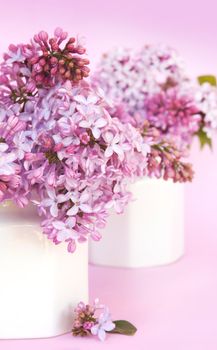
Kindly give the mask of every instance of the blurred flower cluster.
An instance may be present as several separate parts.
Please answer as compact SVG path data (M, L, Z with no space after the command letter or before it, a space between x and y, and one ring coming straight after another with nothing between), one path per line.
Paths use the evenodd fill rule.
M196 101L197 108L200 110L202 117L201 129L202 129L210 140L211 140L213 136L217 129L217 93L216 80L215 78L211 76L203 82L203 79L202 79L200 88L197 89L195 97Z
M174 143L180 152L186 153L190 146L195 135L208 138L211 136L211 131L217 128L217 92L216 83L211 85L209 79L203 79L200 81L190 78L186 71L185 66L181 58L176 51L163 45L146 45L140 50L136 51L129 49L120 48L104 54L93 75L92 82L94 86L100 85L113 103L111 114L125 122L129 122L143 133L144 121L148 121L151 127L156 128L159 132L158 136L159 140L166 140Z

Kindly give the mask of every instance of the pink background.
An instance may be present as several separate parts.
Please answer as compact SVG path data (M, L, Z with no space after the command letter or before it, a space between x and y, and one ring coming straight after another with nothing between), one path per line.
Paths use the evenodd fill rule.
M216 180L217 176L217 141L213 153L207 149L201 154L196 141L192 150L192 159L196 173L194 182L186 187L186 233L187 239L186 256L176 264L162 268L130 270L90 268L91 298L98 296L109 305L115 318L127 318L136 323L139 330L136 337L110 336L104 345L95 340L73 339L68 335L48 340L26 341L0 341L0 349L5 350L49 349L56 350L78 350L82 349L95 350L99 348L112 349L142 349L155 350L159 349L172 350L217 350L217 224L216 220L217 192ZM186 61L191 74L217 73L217 49L216 45L217 29L216 19L217 5L214 0L199 1L189 0L176 1L172 0L128 1L118 0L111 1L95 0L89 1L51 0L25 1L6 0L0 4L0 52L5 50L9 42L25 41L41 28L51 32L57 26L61 26L74 35L79 34L86 36L89 56L93 65L103 51L116 45L125 45L137 47L149 42L153 43L164 42L178 49Z

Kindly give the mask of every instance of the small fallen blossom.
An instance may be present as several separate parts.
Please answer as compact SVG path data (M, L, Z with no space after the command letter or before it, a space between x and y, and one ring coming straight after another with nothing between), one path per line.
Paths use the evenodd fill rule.
M117 333L127 335L134 335L137 330L130 322L122 320L118 321L112 321L110 312L107 306L99 304L99 300L97 298L93 305L86 304L82 302L78 304L75 310L75 315L72 332L73 336L92 336L90 335L97 336L103 342L106 338L106 333Z

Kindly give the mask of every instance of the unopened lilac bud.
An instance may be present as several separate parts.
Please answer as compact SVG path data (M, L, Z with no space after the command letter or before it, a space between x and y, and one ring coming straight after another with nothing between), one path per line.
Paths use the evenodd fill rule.
M58 59L55 57L51 57L50 62L53 66L54 65L58 63Z
M74 37L70 37L68 41L68 43L74 43L76 41Z
M74 67L74 63L72 62L71 62L68 64L69 68L73 68Z
M71 43L66 45L66 49L69 51L73 51L74 49L74 45Z
M58 68L57 70L57 67L55 67L51 69L50 72L52 76L55 76L57 72Z
M65 79L69 79L71 76L71 72L69 70L65 72L67 73L64 74Z
M43 31L40 31L38 34L38 38L42 41L44 42L48 40L48 36L47 32Z
M76 52L79 54L84 54L86 51L86 49L82 47L77 46L79 47L76 48Z
M63 32L62 28L58 27L57 27L54 32L54 35L57 37L61 37L61 36Z
M39 74L38 73L35 77L35 79L37 83L41 83L43 80L43 75Z
M64 65L65 64L65 60L64 59L60 59L59 62L60 65Z
M64 75L66 71L63 67L62 68L61 67L59 71L61 75Z
M39 61L39 63L42 67L46 64L46 60L43 58L42 57Z

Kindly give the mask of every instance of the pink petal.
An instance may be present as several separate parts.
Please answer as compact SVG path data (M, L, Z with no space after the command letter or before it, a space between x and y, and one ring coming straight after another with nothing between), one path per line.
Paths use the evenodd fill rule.
M94 325L91 329L92 336L93 335L97 335L98 333L99 325L97 324L98 325Z
M98 338L102 341L104 341L106 337L106 333L103 329L99 329L98 334Z
M115 328L115 324L110 320L106 322L103 324L103 329L106 331L110 331L114 329Z

